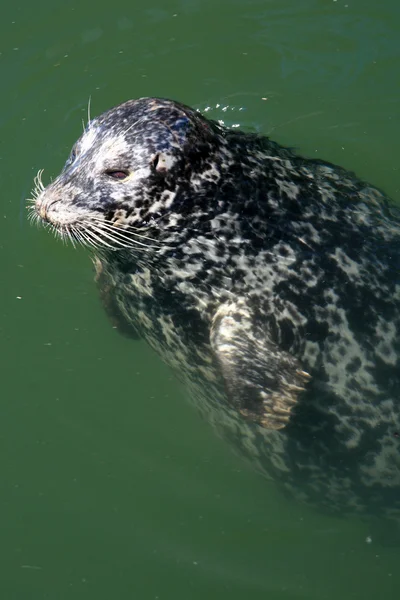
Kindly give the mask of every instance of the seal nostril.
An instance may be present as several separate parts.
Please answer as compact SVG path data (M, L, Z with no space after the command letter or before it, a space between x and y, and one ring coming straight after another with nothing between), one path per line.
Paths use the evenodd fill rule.
M54 212L54 205L57 204L57 199L52 200L48 202L42 201L37 202L36 207L36 209L38 213L42 220L49 222L51 219L49 216L50 210L51 208Z

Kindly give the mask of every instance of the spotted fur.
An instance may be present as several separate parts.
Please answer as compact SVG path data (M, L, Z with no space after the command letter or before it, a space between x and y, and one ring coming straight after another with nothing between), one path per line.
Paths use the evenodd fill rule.
M90 122L62 172L44 191L39 190L34 209L41 218L72 238L96 247L96 266L103 299L118 328L144 338L187 386L191 400L215 428L267 475L279 481L290 495L337 512L400 514L400 367L400 214L383 193L341 168L323 161L305 159L265 137L224 128L187 107L167 100L146 98L122 104Z

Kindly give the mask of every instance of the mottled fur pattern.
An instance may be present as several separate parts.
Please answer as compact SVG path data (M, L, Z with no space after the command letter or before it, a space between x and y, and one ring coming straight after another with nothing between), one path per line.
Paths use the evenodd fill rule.
M97 247L96 266L105 304L120 328L144 337L187 387L192 401L217 430L267 475L279 481L290 495L337 512L400 514L400 370L400 217L383 194L344 169L322 161L305 159L264 137L223 128L187 107L167 100L149 98L126 102L90 122L61 174L36 198L36 210L41 218L75 239Z

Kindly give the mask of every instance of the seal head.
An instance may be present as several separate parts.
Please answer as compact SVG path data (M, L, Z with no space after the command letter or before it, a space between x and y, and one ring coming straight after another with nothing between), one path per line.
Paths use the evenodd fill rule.
M47 189L46 194L38 198L36 208L42 219L56 226L78 232L82 222L100 220L125 229L130 224L144 229L162 218L162 228L156 226L159 235L166 227L172 203L185 213L192 209L185 195L186 206L180 206L176 193L177 183L182 184L193 176L204 171L204 164L223 139L216 127L202 118L200 114L176 103L153 99L142 99L137 101L130 101L90 122L87 129L75 145L61 174Z

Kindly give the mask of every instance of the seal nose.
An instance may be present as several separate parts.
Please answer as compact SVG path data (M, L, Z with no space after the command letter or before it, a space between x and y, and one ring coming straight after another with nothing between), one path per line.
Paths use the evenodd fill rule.
M47 219L47 215L46 204L40 196L36 201L35 204L35 209L37 214L39 215L42 220L46 220Z
M46 220L46 207L44 203L42 202L40 202L38 207L38 211L40 216L43 220Z

